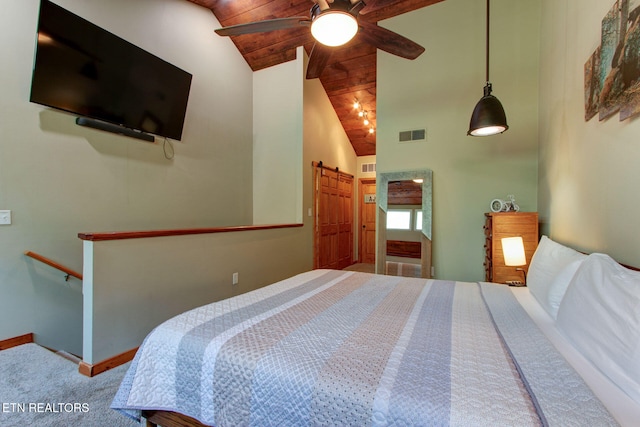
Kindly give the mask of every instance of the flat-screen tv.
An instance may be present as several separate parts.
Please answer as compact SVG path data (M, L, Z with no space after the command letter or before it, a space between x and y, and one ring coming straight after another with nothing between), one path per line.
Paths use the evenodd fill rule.
M192 75L47 0L41 0L36 50L30 98L31 102L54 108L87 118L94 119L112 124L177 140L181 139L191 83Z

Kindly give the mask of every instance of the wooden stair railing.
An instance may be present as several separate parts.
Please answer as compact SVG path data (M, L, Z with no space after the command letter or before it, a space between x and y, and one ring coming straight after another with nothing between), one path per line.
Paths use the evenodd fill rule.
M83 276L79 273L60 264L50 259L38 254L31 251L27 251L23 254L30 257L48 265L61 271L66 273L65 281L66 279L68 282L70 275L80 280L83 280Z

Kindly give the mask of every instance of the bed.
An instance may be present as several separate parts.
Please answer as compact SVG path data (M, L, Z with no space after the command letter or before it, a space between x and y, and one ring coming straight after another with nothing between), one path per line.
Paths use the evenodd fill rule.
M630 424L640 418L640 405L621 388L570 343L570 334L552 332L563 318L562 309L551 316L529 289L481 282L474 283L390 276L334 270L313 270L243 295L200 307L170 319L151 332L139 349L111 406L136 420L147 419L150 425L280 426L325 425L383 426L388 425L554 425L569 426ZM632 392L636 384L633 371L629 382Z

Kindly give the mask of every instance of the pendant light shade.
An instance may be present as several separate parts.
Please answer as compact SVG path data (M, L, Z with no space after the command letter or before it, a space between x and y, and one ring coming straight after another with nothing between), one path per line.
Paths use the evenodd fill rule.
M499 100L491 94L492 90L492 85L489 80L489 22L490 24L489 12L490 0L487 0L486 29L486 83L483 97L479 100L474 109L471 117L469 129L467 135L474 136L487 136L502 133L508 129L505 111Z
M474 109L471 117L468 135L475 136L487 136L502 133L508 129L505 111L500 101L495 96L491 95L491 83L487 83L484 89L484 96L479 100Z

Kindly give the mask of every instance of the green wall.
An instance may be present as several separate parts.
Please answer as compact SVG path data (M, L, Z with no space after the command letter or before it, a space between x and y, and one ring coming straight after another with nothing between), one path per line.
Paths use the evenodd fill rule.
M621 121L618 113L600 122L597 116L585 122L584 93L584 65L601 42L602 19L614 5L614 0L567 0L562 2L542 0L540 80L546 83L540 86L540 147L539 206L544 231L556 240L586 252L605 252L621 262L640 267L640 200L638 189L640 181L640 139L640 123L637 117ZM638 6L638 2L630 2L630 6Z
M82 351L82 283L74 279L66 282L62 273L22 255L25 250L37 252L77 271L83 270L82 243L77 237L78 232L114 231L204 227L250 224L252 219L252 72L231 41L217 36L211 31L219 24L209 10L186 1L162 0L113 1L58 0L58 4L193 74L193 78L182 141L173 143L174 158L166 159L162 143L152 144L75 125L75 117L30 103L29 98L39 0L5 0L0 18L0 55L3 59L0 75L0 208L12 210L13 224L0 226L0 340L32 332L40 344L78 354Z
M472 110L482 95L485 82L485 1L447 0L439 3L380 23L424 46L427 52L413 62L378 51L377 124L377 172L385 172L428 168L433 170L433 259L436 278L476 281L484 279L484 244L483 223L491 200L513 194L522 211L537 211L538 95L538 77L540 1L494 0L491 4L491 80L494 92L505 108L510 129L502 135L480 138L466 136ZM427 127L427 142L398 143L398 132Z

